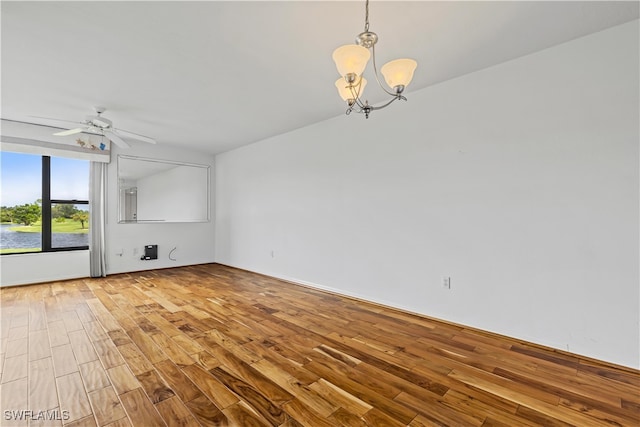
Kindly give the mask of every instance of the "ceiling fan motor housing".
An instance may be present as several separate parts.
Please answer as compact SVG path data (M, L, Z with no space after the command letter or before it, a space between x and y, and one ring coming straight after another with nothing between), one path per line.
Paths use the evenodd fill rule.
M109 120L103 117L99 116L87 116L86 119L87 124L89 124L99 128L104 129L111 128L112 124L113 123Z

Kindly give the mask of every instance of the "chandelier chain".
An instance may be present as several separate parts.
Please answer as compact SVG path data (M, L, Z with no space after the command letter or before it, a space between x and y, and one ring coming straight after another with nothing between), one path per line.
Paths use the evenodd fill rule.
M365 13L365 24L364 31L367 32L369 31L369 0L366 0Z

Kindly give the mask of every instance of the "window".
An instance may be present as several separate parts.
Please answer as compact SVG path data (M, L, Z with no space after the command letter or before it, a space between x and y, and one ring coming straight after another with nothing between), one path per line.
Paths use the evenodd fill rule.
M1 152L0 253L4 254L88 249L89 237L89 206L88 199L89 161L81 160L7 152Z

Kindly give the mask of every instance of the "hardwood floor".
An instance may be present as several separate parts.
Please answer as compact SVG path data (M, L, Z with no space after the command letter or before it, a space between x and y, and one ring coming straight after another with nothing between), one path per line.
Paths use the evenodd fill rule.
M407 426L640 426L640 373L481 332L302 287L228 267L215 264L0 289L0 425L131 426Z

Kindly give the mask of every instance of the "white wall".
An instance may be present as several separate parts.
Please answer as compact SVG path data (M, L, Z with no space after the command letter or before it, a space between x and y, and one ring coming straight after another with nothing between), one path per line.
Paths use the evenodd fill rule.
M623 365L639 367L639 155L638 21L633 22L406 95L410 100L373 113L369 121L360 116L343 116L216 156L216 258L218 262L292 280ZM441 287L442 276L451 276L451 290ZM429 72L427 63L418 72Z
M71 279L87 277L90 275L89 260L89 250L83 250L81 251L59 252L24 254L19 254L7 255L0 257L0 287Z
M206 154L164 147L159 145L138 144L130 149L124 150L114 147L114 153L108 169L108 199L113 202L108 205L106 233L107 273L109 274L214 262L214 223L213 218L208 222L141 224L118 224L118 208L117 169L116 154L122 154L164 160L183 162L214 167L214 156ZM144 261L140 260L146 244L158 244L158 260ZM214 205L214 182L210 186L210 201ZM169 259L169 253L176 261ZM178 248L171 252L174 247Z

